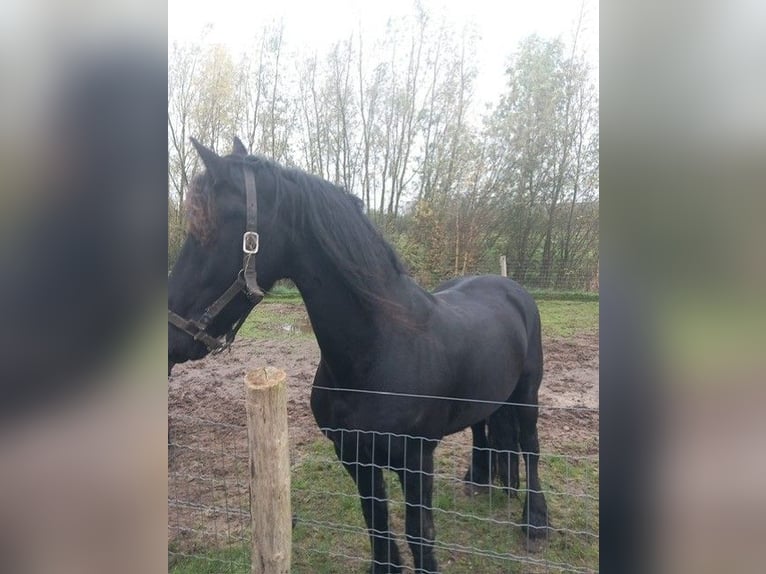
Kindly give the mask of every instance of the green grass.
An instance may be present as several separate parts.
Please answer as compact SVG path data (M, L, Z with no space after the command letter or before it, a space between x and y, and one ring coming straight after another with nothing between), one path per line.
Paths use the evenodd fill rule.
M571 337L582 334L598 333L599 317L599 301L555 300L538 300L538 306L540 311L543 334L547 336L560 337Z
M239 337L258 339L280 339L294 337L313 337L313 335L302 300L276 299L266 298L249 316L238 333Z
M574 291L564 292L560 291L538 290L531 290L530 292L536 301L548 300L567 301L577 301L590 302L599 301L599 293Z
M168 568L169 574L220 574L224 573L239 574L246 574L250 572L250 554L249 548L241 546L218 550L192 551L189 555L177 554L174 548L169 549L172 558Z
M248 318L240 331L239 336L246 338L267 339L313 336L302 301L296 291L293 293L288 290L286 295L277 297L267 297ZM598 300L568 298L565 293L565 299L553 299L545 298L536 300L540 310L544 336L567 337L598 332L599 308Z
M277 285L268 292L265 301L276 301L302 304L302 297L298 290L294 287L289 287Z
M598 541L594 537L571 532L556 532L534 552L527 551L524 536L520 529L507 522L519 522L523 503L519 498L510 499L497 488L493 494L469 498L462 493L462 483L452 479L463 474L467 453L455 451L455 445L451 443L437 449L434 514L437 537L437 557L445 573L463 574L484 573L531 573L547 571L546 566L529 564L529 559L598 570ZM293 532L292 572L298 574L350 574L366 572L369 544L354 483L337 461L330 443L324 439L309 445L302 460L292 470L292 506L300 519ZM542 457L540 469L544 489L566 495L547 494L550 519L553 527L565 527L571 531L598 532L598 501L571 495L598 494L598 468L596 459L566 459L562 457ZM181 558L171 567L172 574L205 574L215 572L249 572L247 548L237 547L226 550L217 550L196 558ZM391 524L404 560L410 564L410 553L404 538L404 509L402 493L395 475L386 471L387 488L390 500ZM472 548L474 552L460 551L460 547Z

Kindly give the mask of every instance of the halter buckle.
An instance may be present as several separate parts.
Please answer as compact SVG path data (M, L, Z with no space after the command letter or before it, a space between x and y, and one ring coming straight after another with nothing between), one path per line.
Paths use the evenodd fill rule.
M259 233L251 231L246 231L243 236L243 253L250 255L254 255L258 253L259 249Z

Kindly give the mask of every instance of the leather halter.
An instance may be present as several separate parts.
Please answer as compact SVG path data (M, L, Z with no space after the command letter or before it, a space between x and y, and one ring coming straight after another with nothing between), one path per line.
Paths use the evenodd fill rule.
M203 343L211 354L217 354L229 347L247 317L247 313L240 317L224 335L217 337L211 335L206 331L214 320L239 293L244 293L253 305L257 305L264 297L264 293L258 285L255 266L255 256L259 249L259 236L257 232L257 199L254 173L246 165L243 170L246 195L246 228L243 238L243 265L235 280L229 288L205 310L200 318L196 320L186 319L168 309L168 322L189 335L195 340Z

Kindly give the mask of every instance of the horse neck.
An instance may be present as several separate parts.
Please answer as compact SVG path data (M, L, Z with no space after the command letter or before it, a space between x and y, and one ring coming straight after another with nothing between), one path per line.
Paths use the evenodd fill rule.
M297 253L303 254L294 260L290 278L300 291L306 306L324 361L330 365L336 373L355 373L364 366L366 358L371 357L372 347L380 337L390 333L392 326L407 327L418 320L426 310L430 297L409 278L393 271L386 286L385 300L377 304L364 301L343 279L337 268L325 253L318 249L315 241L308 240L306 246L298 246Z

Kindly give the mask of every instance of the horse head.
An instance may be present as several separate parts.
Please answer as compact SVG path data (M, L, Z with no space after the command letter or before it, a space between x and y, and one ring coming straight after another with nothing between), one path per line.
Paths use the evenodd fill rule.
M193 144L203 163L204 171L193 179L184 205L187 228L187 235L168 280L168 304L169 312L168 345L169 374L173 364L201 358L230 344L238 328L263 295L258 283L270 288L279 276L277 263L284 257L284 234L277 233L275 183L265 170L258 170L258 159L248 155L240 140L235 137L232 153L222 157L193 139Z

